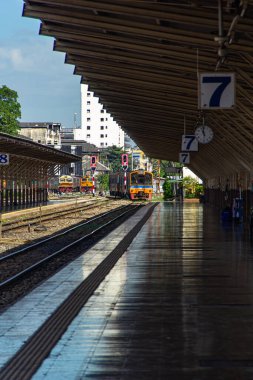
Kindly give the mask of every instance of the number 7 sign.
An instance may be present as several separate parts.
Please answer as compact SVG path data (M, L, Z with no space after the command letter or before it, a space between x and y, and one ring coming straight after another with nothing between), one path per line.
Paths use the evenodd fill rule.
M179 162L185 164L189 164L190 162L190 153L185 152L181 152L179 155Z
M181 150L184 151L198 151L198 142L195 135L183 135L182 138Z
M204 109L214 109L233 108L235 104L235 78L234 73L224 73L218 72L216 73L201 73L199 76L199 108Z

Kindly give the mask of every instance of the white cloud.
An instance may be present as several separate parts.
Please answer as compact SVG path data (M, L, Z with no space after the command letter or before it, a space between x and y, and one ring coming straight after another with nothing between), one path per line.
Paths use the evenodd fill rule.
M64 53L53 52L53 38L38 35L40 22L31 18L21 17L23 4L23 0L0 0L0 3L6 3L0 15L1 22L0 29L0 86L5 85L14 90L17 91L22 110L22 121L58 121L69 127L73 124L73 114L78 112L80 108L80 77L73 75L73 66L64 64Z
M18 70L22 69L21 70L25 68L29 62L22 54L22 52L20 49L14 48L15 49L11 49L11 50L9 53L10 61L14 68L14 69Z
M25 57L21 49L19 48L9 48L3 47L5 48L0 48L0 52L1 68L6 68L15 70L20 71L28 70L31 65L31 61Z
M64 63L64 54L61 54L54 52L52 47L53 43L53 38L45 38L35 35L35 36L24 39L24 36L19 36L14 43L8 44L0 45L0 65L1 69L10 70L18 72L26 72L40 74L46 71L49 76L57 72L61 67L66 70L66 66Z

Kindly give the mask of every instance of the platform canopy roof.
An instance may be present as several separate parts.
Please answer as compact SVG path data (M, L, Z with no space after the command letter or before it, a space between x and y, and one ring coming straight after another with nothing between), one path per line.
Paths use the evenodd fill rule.
M43 145L21 137L12 136L4 133L0 133L0 154L3 155L4 160L0 159L0 180L7 179L20 181L29 180L44 180L57 174L61 166L80 161L81 157L61 151L51 147ZM9 160L6 159L8 154ZM5 164L6 161L9 164Z
M75 66L75 74L81 75L81 81L88 84L114 118L147 155L156 158L178 161L183 133L193 134L197 125L206 124L213 128L214 139L208 144L199 144L199 151L190 153L190 168L202 178L224 176L237 171L250 170L253 159L252 147L253 97L253 0L111 0L107 1L95 0L25 0L24 16L41 19L40 33L55 38L54 50L66 53L66 62ZM198 103L198 79L200 73L216 73L219 72L235 73L236 83L236 97L235 106L231 109L200 109Z
M70 154L54 148L34 142L28 139L7 134L3 133L0 133L0 153L6 153L20 157L20 159L24 158L34 160L38 160L42 162L48 162L53 164L57 164L64 165L72 162L76 162L81 161L82 158L76 155Z

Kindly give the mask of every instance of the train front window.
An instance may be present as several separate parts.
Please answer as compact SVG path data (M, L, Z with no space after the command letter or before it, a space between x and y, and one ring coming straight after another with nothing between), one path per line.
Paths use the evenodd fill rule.
M138 174L136 173L132 173L131 178L131 184L138 184Z
M134 184L141 185L152 185L152 174L148 173L143 174L137 173L132 173L131 176L131 184L134 185Z
M146 172L145 179L145 184L148 185L152 185L152 175L147 173Z
M144 175L139 175L138 178L138 184L143 185L145 184L145 179Z

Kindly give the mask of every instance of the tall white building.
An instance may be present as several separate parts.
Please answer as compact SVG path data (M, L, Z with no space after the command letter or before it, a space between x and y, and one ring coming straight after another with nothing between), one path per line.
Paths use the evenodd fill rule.
M84 140L101 148L105 148L114 145L118 147L124 147L124 132L105 109L103 109L103 105L99 103L99 99L93 95L95 94L88 90L88 85L84 84L81 84L81 128L77 129L74 129L74 140Z

